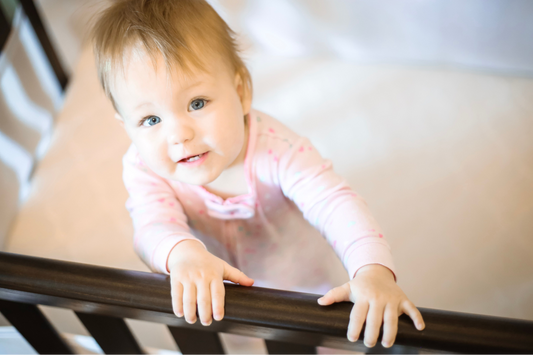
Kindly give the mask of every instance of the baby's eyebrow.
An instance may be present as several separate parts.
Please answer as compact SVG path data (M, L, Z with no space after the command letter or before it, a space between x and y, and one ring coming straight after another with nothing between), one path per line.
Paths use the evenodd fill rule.
M140 104L133 109L136 110L143 106L153 104L150 102L144 102Z
M199 80L195 82L194 82L189 85L185 87L180 89L181 92L186 92L204 83L204 81L203 80ZM143 106L148 105L152 105L152 102L146 101L147 102L143 102L136 106L133 110L137 110Z
M200 80L198 81L197 81L191 84L186 87L181 89L181 91L187 91L193 88L202 84L203 82L204 81Z

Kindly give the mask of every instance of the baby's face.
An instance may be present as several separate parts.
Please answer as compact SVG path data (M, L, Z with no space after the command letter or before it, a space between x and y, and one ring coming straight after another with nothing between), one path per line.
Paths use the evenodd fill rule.
M224 170L233 165L244 147L245 139L244 115L249 111L250 101L241 99L243 91L241 81L229 72L225 65L218 60L207 73L195 71L193 75L186 77L176 68L168 78L163 58L159 58L156 71L148 56L137 57L129 60L125 70L125 76L117 75L112 91L118 112L117 118L123 122L128 135L139 152L141 157L151 170L165 178L195 185L205 185L215 180Z

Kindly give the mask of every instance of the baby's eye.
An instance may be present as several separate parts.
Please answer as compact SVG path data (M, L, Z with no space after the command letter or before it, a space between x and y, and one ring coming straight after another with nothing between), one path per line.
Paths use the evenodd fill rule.
M189 106L189 111L202 109L205 105L206 101L205 99L196 99L192 101Z
M158 124L161 120L159 117L155 116L150 116L142 120L142 125L147 127L152 126Z

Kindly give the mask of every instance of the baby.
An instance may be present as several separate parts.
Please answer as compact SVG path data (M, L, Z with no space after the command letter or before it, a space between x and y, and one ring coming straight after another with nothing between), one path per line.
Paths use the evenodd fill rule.
M173 309L176 315L194 324L197 310L202 325L224 318L224 280L247 286L255 285L306 292L325 293L317 302L323 306L342 301L354 302L347 335L349 341L356 341L365 322L364 344L369 347L375 346L383 322L382 346L389 347L395 342L399 314L408 313L418 330L424 329L424 322L418 310L397 285L389 247L365 203L333 169L330 161L321 157L308 139L299 136L279 121L252 108L252 87L250 74L239 56L232 31L207 2L198 0L121 0L115 2L100 15L93 30L95 54L101 83L132 143L123 160L123 179L130 196L126 206L131 215L135 229L134 248L146 264L156 272L170 274Z

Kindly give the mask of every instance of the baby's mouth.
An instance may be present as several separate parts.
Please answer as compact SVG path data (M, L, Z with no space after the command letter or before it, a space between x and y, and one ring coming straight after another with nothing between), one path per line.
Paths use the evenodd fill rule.
M193 162L200 159L203 155L207 154L205 153L207 152L198 155L192 156L191 156L187 158L184 158L178 161L178 163L183 162Z

